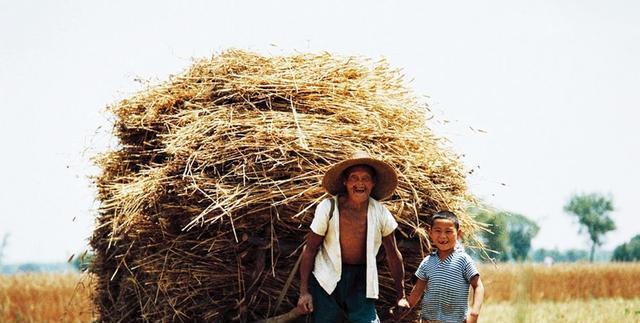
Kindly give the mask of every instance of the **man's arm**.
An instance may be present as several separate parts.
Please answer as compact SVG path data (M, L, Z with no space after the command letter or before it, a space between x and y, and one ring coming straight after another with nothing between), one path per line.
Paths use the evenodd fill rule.
M479 275L476 275L471 279L470 283L474 291L472 307L469 313L469 318L468 316L467 322L471 323L475 323L479 315L480 310L482 306L484 297L484 287Z
M305 314L313 312L313 303L311 295L308 288L309 277L315 262L315 257L319 247L323 241L324 237L310 231L307 235L306 240L306 245L303 249L302 256L299 268L300 278L300 288L299 290L300 294L297 306L302 313Z
M382 242L384 246L387 260L392 277L394 280L396 292L396 298L395 303L405 298L404 281L404 268L402 256L399 250L398 250L394 233L392 233L382 238Z

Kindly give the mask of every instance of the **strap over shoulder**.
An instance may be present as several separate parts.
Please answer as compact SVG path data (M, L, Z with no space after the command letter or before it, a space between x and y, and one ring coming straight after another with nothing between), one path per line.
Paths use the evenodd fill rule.
M336 205L335 198L333 197L331 197L330 200L331 205L328 217L329 221L330 221L333 215L335 208L335 203Z

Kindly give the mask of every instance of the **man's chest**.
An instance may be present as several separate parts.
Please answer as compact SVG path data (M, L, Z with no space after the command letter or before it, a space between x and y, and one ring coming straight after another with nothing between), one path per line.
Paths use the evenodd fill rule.
M339 219L340 233L341 238L348 236L354 239L362 238L366 238L367 231L367 227L368 223L366 214L359 214L352 212L345 212L341 211Z

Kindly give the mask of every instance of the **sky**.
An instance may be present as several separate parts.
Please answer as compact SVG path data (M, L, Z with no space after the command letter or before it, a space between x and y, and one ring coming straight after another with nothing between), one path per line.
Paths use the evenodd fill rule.
M336 54L383 58L403 70L413 91L427 100L435 117L429 125L439 135L449 139L451 149L463 156L464 167L475 172L467 179L471 191L488 204L535 219L542 229L533 241L533 248L588 248L588 238L578 233L577 221L562 210L572 194L596 192L612 196L615 210L611 215L619 228L607 235L602 249L611 250L640 232L637 201L640 158L638 122L640 101L640 4L634 1L506 1L179 1L0 1L0 170L0 238L8 233L3 263L64 261L87 248L98 205L90 178L97 171L90 158L115 146L110 130L113 119L104 108L144 88L138 80L161 81L188 68L194 58L208 57L229 48L240 48L268 55L329 51Z

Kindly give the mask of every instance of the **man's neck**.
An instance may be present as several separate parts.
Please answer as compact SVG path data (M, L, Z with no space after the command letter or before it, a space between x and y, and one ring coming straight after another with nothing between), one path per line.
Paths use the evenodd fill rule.
M368 199L363 201L356 201L349 198L349 196L344 196L343 208L344 207L345 207L351 210L356 211L363 211L367 209L368 205Z

